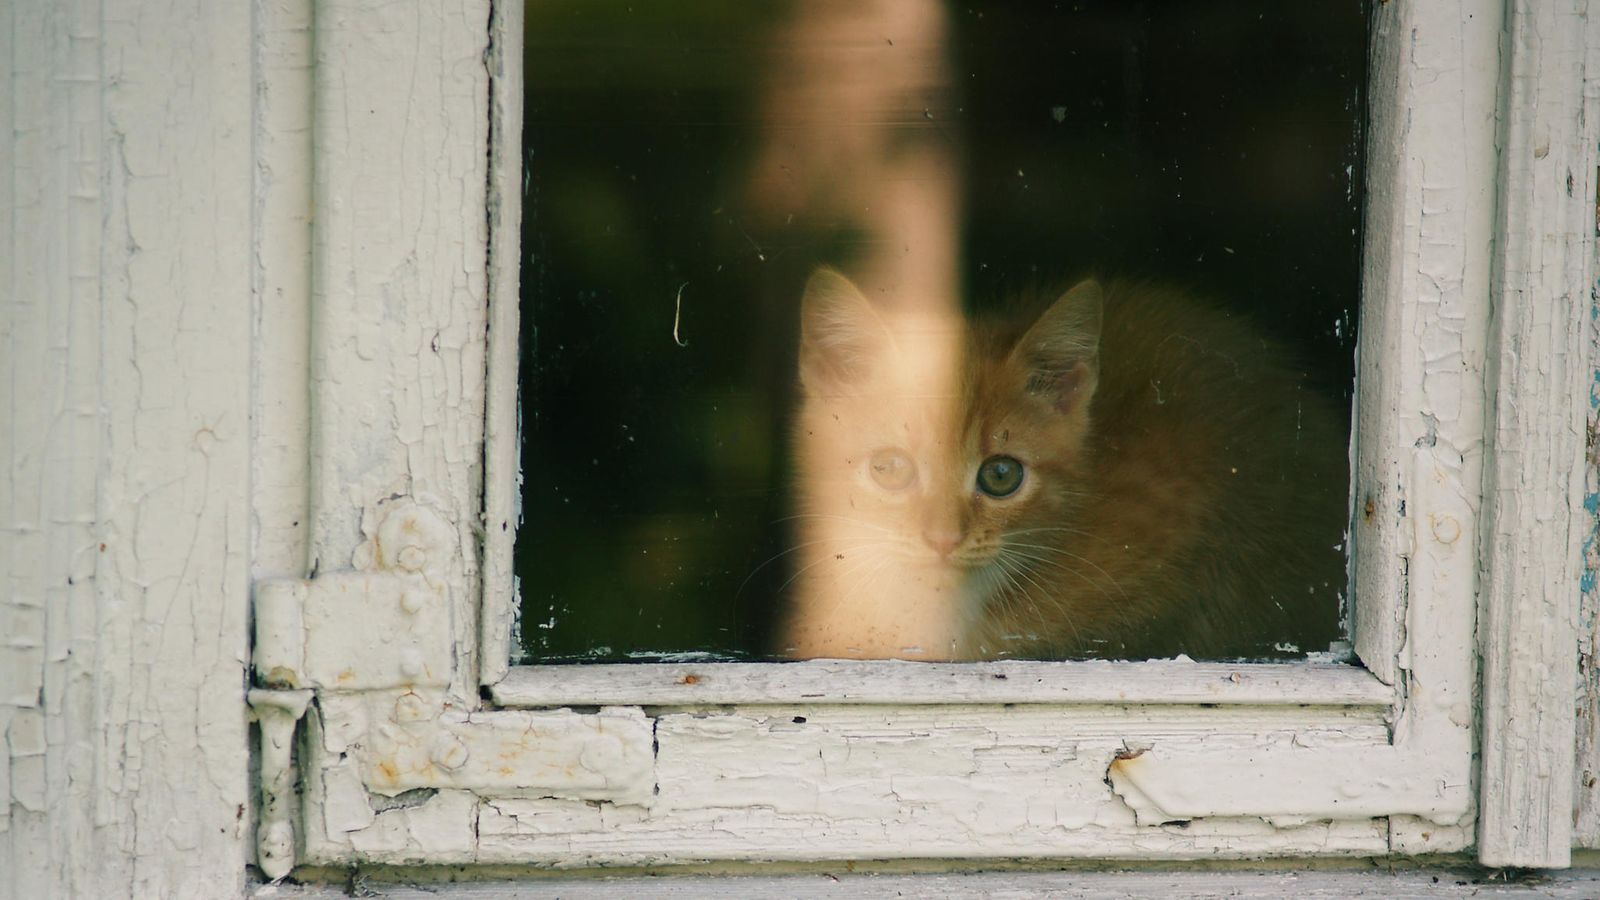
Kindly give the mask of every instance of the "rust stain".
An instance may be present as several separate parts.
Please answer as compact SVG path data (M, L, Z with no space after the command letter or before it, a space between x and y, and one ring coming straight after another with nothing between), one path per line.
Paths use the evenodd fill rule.
M1107 784L1112 785L1110 778L1114 775L1120 775L1126 778L1132 778L1134 772L1138 766L1137 759L1147 752L1145 748L1134 749L1125 747L1114 755L1106 771Z
M394 782L398 780L399 773L398 768L393 761L385 759L377 762L375 767L380 775L386 780L390 782Z
M1370 496L1366 498L1364 505L1364 516L1365 520L1370 521L1373 517L1376 511L1376 504Z
M681 678L679 683L689 685L693 685L699 683L700 679L698 675L694 674L686 674Z
M347 683L353 680L357 676L353 669L347 668L338 673L336 677L336 681L341 684Z
M1138 758L1148 751L1144 748L1138 749L1123 749L1115 754L1110 765L1111 769L1121 769L1125 771L1127 767L1125 764Z

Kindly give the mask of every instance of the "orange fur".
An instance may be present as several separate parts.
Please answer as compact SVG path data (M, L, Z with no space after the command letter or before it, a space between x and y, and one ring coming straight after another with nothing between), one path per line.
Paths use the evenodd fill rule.
M1319 651L1336 637L1348 477L1345 434L1330 404L1304 386L1283 351L1239 321L1169 289L1084 282L1043 308L1023 301L1021 313L988 321L888 320L841 275L825 269L812 278L802 307L801 400L796 426L797 568L780 650L794 656L945 659L1271 655L1276 643ZM996 455L1020 460L1025 474L1014 494L997 499L977 489L978 466Z

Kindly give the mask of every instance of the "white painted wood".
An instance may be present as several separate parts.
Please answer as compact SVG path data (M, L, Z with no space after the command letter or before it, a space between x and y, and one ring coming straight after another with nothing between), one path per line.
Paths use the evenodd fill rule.
M1589 446L1585 458L1586 477L1585 510L1589 515L1583 537L1580 606L1576 731L1577 749L1574 782L1575 805L1573 846L1590 849L1600 848L1600 591L1595 590L1600 573L1600 446ZM1600 434L1600 326L1600 292L1591 295L1590 315L1585 323L1585 334L1589 355L1591 373L1587 434Z
M1220 755L1273 746L1354 752L1388 744L1388 727L1376 711L1289 708L1247 709L1162 707L935 706L902 708L807 705L718 712L704 710L660 715L654 719L654 791L626 802L582 802L564 785L511 795L481 792L474 819L475 847L452 846L445 861L534 864L559 867L668 864L708 860L763 860L1015 857L1189 857L1382 853L1388 844L1382 820L1266 822L1254 816L1146 826L1106 785L1107 765L1130 746L1207 748ZM336 754L373 726L358 719L382 714L380 706L352 697L323 719L313 736L326 753L320 833L306 844L311 862L414 863L421 852L415 843L368 835L383 819L404 815L405 829L450 832L462 822L461 796L446 790L399 811L384 811L356 774L356 762Z
M291 484L297 451L282 433L247 423L252 410L293 428L293 303L273 321L275 286L296 284L297 187L265 177L294 159L296 8L229 4L68 2L7 9L0 114L8 125L0 223L0 388L0 585L0 752L0 896L219 896L241 892L246 838L245 617L251 565L294 570L293 498L262 506L251 477ZM1505 522L1477 520L1487 308L1497 5L1380 3L1370 276L1357 484L1374 490L1371 525L1357 496L1357 650L1379 678L1403 691L1391 732L1386 701L1277 706L1200 699L1156 705L777 705L725 710L622 711L634 747L652 727L651 791L609 783L606 758L578 759L619 802L448 789L385 798L368 790L340 722L311 722L304 747L324 749L308 787L307 841L325 861L542 863L562 866L756 858L1366 855L1425 847L1431 824L1398 817L1307 821L1284 797L1333 755L1369 760L1373 778L1432 779L1426 788L1398 783L1396 812L1423 789L1449 801L1429 813L1467 808L1477 536L1505 534ZM316 462L311 546L325 572L349 568L394 495L413 498L447 518L460 549L446 564L458 674L439 720L472 724L480 627L476 614L488 291L488 2L443 9L334 0L316 5L313 345ZM1149 826L1105 780L1115 758L1139 750L1153 804L1181 806L1182 773L1217 779L1217 761L1245 758L1298 779L1261 789L1253 807L1200 800L1206 820ZM283 72L255 81L274 46L284 51ZM573 713L576 730L598 735L603 714ZM427 747L430 764L449 767L453 748ZM252 335L276 363L252 363Z
M391 501L409 500L436 511L456 531L455 547L443 574L452 598L451 631L456 659L453 692L462 703L476 702L480 541L482 514L487 247L489 0L474 0L445 7L360 0L331 0L314 4L314 269L312 279L312 572L357 568L356 551L374 532Z
M350 881L356 894L401 900L510 900L514 898L561 898L565 900L608 900L619 897L681 898L890 898L913 897L1056 898L1063 900L1127 900L1131 898L1239 898L1243 900L1275 900L1286 897L1344 900L1351 897L1382 897L1391 900L1430 900L1436 898L1552 898L1586 900L1600 895L1600 874L1593 870L1551 873L1532 878L1510 879L1453 868L1406 869L1355 867L1332 870L1250 870L1140 869L923 873L919 874L854 872L842 866L833 870L791 874L572 876L532 876L514 881L459 883L404 879L394 882L359 874ZM273 885L256 887L254 900L341 900L349 895L344 885Z
M1402 688L1391 748L1376 748L1340 762L1324 754L1214 755L1183 748L1153 748L1137 757L1138 778L1118 779L1129 802L1171 803L1167 816L1236 809L1234 784L1249 785L1252 805L1269 808L1276 797L1300 796L1309 814L1325 813L1342 794L1428 820L1415 826L1430 832L1442 823L1465 823L1472 811L1474 636L1489 260L1492 227L1500 6L1472 0L1445 4L1380 4L1374 9L1365 278L1360 342L1353 500L1353 637L1358 655L1379 679ZM1406 819L1396 819L1391 838L1398 846L1426 843ZM1326 782L1307 781L1312 771L1322 771Z
M5 133L0 369L3 375L0 500L0 759L6 759L0 805L0 897L228 895L242 892L247 768L244 687L250 533L251 19L248 4L21 3L6 7L0 57Z
M1355 748L1308 748L1291 755L1271 747L1241 748L1224 756L1208 748L1157 755L1154 751L1132 752L1110 763L1110 783L1143 824L1159 825L1167 822L1235 816L1259 816L1272 822L1351 819L1405 815L1427 820L1431 825L1453 825L1462 819L1464 790L1453 791L1441 783L1435 770L1405 758L1404 752L1386 746Z
M1308 705L1366 707L1386 711L1395 703L1395 692L1359 667L1334 664L1203 664L1184 659L1141 662L1090 661L1066 663L1011 661L970 664L952 664L899 661L813 661L790 663L708 663L517 667L491 689L495 703L511 707L539 707L586 704L673 706L716 704L944 704L955 703Z
M701 664L517 670L491 689L496 701L532 705L648 704L653 708L654 788L648 801L545 795L511 762L500 786L453 781L436 773L379 785L366 736L417 727L416 748L453 734L443 758L485 737L455 730L469 725L379 695L361 719L336 713L347 701L329 692L310 728L313 772L308 784L307 856L318 862L487 862L563 866L661 864L727 859L1096 857L1337 854L1458 849L1470 837L1472 811L1473 646L1493 184L1499 9L1485 0L1449 5L1391 5L1378 11L1381 42L1373 103L1394 128L1375 137L1374 211L1369 226L1377 262L1363 335L1363 388L1356 478L1375 493L1370 517L1358 493L1356 646L1377 676L1339 667L1207 667L1186 663L947 667L887 663L742 666ZM397 348L374 335L372 364L388 371L318 379L320 392L341 395L404 376L409 363L384 359ZM336 38L350 71L375 70L402 35L373 44ZM353 506L318 490L318 522L353 521ZM329 433L376 435L377 460L393 445L373 421L352 427L340 416ZM378 799L410 784L436 791ZM328 25L361 32L330 11Z
M311 0L254 0L254 205L251 213L255 245L253 281L251 448L251 580L304 577L308 569L310 517L307 483L310 463L310 315L312 186L311 107ZM254 828L259 800L254 794L246 819L247 831ZM256 848L258 841L247 833L245 847Z
M589 716L569 711L462 711L444 708L438 691L416 690L396 697L375 693L329 696L320 709L323 745L340 764L352 760L361 771L362 782L373 795L392 796L416 789L461 789L497 797L529 797L638 806L651 804L656 783L654 767L654 722L636 708L611 709ZM363 798L368 805L384 802Z
M505 677L517 637L512 634L518 597L514 587L514 540L521 520L520 427L518 388L522 194L523 3L500 2L493 5L490 67L489 280L489 319L485 453L484 536L484 567L480 641L480 683L493 684Z
M1490 866L1562 867L1569 864L1572 836L1578 601L1582 543L1589 517L1583 512L1586 388L1591 376L1583 323L1590 308L1596 208L1596 142L1599 137L1600 22L1590 22L1586 2L1509 4L1507 74L1502 103L1503 132L1490 369L1495 394L1485 477L1486 526L1483 551L1482 728L1479 860Z
M1600 573L1600 446L1590 437L1585 456L1585 522L1582 530L1579 615L1578 687L1576 702L1577 757L1573 775L1575 803L1573 846L1590 849L1600 848L1600 591L1595 590ZM1584 322L1584 337L1590 373L1586 435L1600 434L1600 289L1590 294L1590 310ZM1600 203L1597 203L1596 227L1600 230ZM1586 99L1591 88L1586 86ZM1595 194L1600 198L1600 185Z
M310 465L310 311L312 235L312 0L255 0L254 183L253 227L256 244L253 279L254 396L252 406L252 578L301 578L307 573L310 523L307 482Z
M1353 492L1354 604L1352 635L1359 658L1383 681L1399 684L1418 662L1412 628L1428 629L1442 617L1452 625L1439 647L1452 653L1471 637L1471 609L1457 604L1435 607L1434 586L1411 576L1414 557L1439 548L1432 522L1450 537L1458 578L1472 579L1476 522L1419 502L1415 480L1442 478L1441 486L1476 513L1480 479L1483 411L1480 385L1484 366L1494 190L1500 3L1378 3L1373 12L1363 289L1359 344Z
M1578 670L1579 683L1576 704L1576 763L1574 769L1574 791L1575 801L1573 847L1589 849L1600 848L1600 593L1595 590L1596 579L1600 574L1600 517L1591 517L1583 543L1584 556L1581 583ZM1586 460L1587 469L1585 507L1600 506L1600 461L1595 457L1596 448L1590 448ZM1600 359L1600 329L1595 328L1595 316L1591 315L1586 330L1592 368ZM1591 387L1588 430L1592 435L1600 424L1600 413ZM1600 368L1591 374L1595 385L1600 385ZM1594 309L1600 313L1600 298L1596 298Z

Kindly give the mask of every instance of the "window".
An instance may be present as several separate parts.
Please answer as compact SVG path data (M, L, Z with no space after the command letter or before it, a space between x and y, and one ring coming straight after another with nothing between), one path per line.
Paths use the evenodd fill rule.
M774 664L663 662L622 667L510 667L517 419L515 386L520 7L479 2L440 17L319 5L316 30L311 514L314 575L258 586L256 666L264 748L293 747L306 789L298 815L285 780L288 752L262 752L263 859L274 873L290 860L615 865L713 860L1405 854L1478 848L1489 863L1561 864L1571 839L1569 773L1519 770L1512 751L1570 760L1572 677L1538 677L1528 659L1564 667L1578 570L1584 302L1592 237L1593 137L1570 111L1587 101L1570 74L1584 34L1541 7L1379 5L1373 12L1359 384L1355 424L1354 649L1363 665L1007 661L965 664L876 661ZM1530 724L1505 714L1527 706L1560 712ZM1475 778L1475 726L1487 734ZM1483 693L1474 697L1482 630ZM297 733L294 713L314 700Z
M1105 2L1011 11L917 1L761 7L715 2L651 14L624 2L530 3L527 24L525 270L522 308L523 528L517 550L527 662L617 661L689 653L741 660L801 655L954 658L1295 657L1338 639L1348 517L1348 430L1357 316L1365 18L1360 0L1309 7L1210 3L1152 8ZM987 456L1014 482L978 487ZM862 476L875 459L897 466L890 479Z

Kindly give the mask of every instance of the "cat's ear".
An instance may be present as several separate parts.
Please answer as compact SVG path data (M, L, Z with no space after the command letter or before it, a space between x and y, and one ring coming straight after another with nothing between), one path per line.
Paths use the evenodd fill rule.
M862 382L892 346L892 338L886 324L855 284L835 269L824 267L816 270L807 283L802 302L799 365L801 382L806 390L819 393L833 393L846 386Z
M1056 410L1065 413L1085 408L1098 383L1099 347L1105 293L1098 281L1090 279L1081 282L1059 297L1019 341L1013 352L1013 359L1025 374L1028 391L1050 402Z

